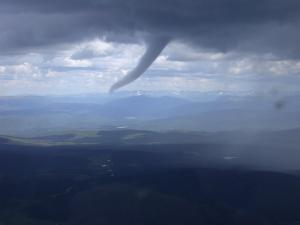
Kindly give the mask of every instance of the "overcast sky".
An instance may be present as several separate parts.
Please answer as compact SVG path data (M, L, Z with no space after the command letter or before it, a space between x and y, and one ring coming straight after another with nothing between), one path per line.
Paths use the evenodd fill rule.
M126 86L123 90L148 90L157 91L164 90L175 91L188 90L205 92L209 91L222 92L256 92L276 89L298 93L300 89L300 0L294 0L54 0L50 1L36 0L0 0L0 95L45 94L65 94L95 92L107 92L110 86L120 79L136 66L151 40L155 38L168 38L169 43L150 68L136 81Z

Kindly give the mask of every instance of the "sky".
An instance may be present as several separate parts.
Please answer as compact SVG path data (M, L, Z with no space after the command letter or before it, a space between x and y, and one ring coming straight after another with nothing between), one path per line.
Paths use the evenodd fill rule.
M243 93L257 93L278 90L283 92L300 93L300 13L300 0L150 0L54 0L50 1L32 0L0 0L0 96L9 95L43 95L54 94L107 93L112 85L135 70L145 52L153 50L156 44L152 40L168 40L158 56L148 70L134 82L122 87L122 90L168 91L172 92L185 91Z

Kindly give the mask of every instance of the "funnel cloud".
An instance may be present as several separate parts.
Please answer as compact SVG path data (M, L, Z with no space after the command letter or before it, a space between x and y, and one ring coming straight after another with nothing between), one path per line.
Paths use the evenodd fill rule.
M146 52L144 54L135 68L131 71L124 77L117 82L111 87L109 92L112 93L116 90L132 82L142 75L152 64L160 54L169 42L169 38L163 37L158 37L149 41Z

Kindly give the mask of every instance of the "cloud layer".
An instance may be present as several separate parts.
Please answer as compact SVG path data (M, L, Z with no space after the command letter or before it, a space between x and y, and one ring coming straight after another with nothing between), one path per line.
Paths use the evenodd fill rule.
M101 77L105 82L111 84L123 75L133 68L138 59L143 53L143 48L139 46L142 42L148 43L151 39L159 37L166 37L173 41L164 51L151 70L146 73L143 81L149 83L148 76L157 79L173 78L167 86L173 86L174 80L187 79L216 79L220 75L252 77L256 79L262 75L278 75L298 76L300 69L300 2L296 0L153 0L56 0L49 1L31 0L0 0L0 79L5 81L29 79L49 81L49 74L58 74L66 80L79 74L84 77L89 76L88 80ZM182 80L178 83L190 83Z
M130 0L126 1L120 0L58 0L51 1L25 0L0 0L1 11L0 26L1 31L0 40L0 52L11 52L48 45L67 43L100 36L106 36L111 40L122 42L134 41L138 37L150 35L167 36L204 48L210 48L219 51L248 51L260 53L270 53L280 57L291 58L300 58L300 48L298 42L300 38L300 2L296 0L177 0Z

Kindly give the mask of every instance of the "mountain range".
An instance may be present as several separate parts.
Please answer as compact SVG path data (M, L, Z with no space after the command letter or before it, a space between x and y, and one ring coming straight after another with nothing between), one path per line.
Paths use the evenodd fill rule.
M197 99L189 99L180 97L168 96L151 96L140 95L136 96L117 97L111 96L95 96L43 97L39 96L17 97L0 97L0 134L15 134L19 135L26 134L48 133L66 130L122 128L149 130L185 130L204 131L253 130L267 130L290 129L300 127L299 113L300 111L300 105L296 97L293 96L282 99L250 97L239 97L225 96L209 101L197 101Z

